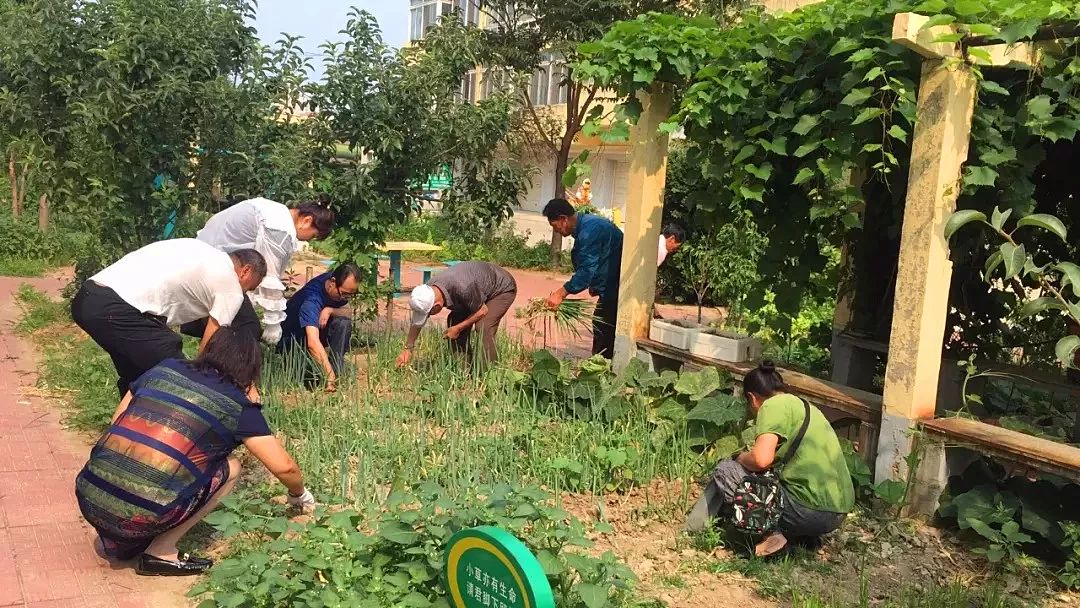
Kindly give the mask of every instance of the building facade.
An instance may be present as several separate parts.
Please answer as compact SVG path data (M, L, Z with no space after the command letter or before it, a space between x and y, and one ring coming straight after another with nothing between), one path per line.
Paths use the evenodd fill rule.
M587 177L589 184L587 189L583 181L568 189L570 194L591 193L591 205L620 224L624 218L630 163L628 142L604 143L598 138L578 134L570 154L571 161L584 151L589 150L591 173ZM530 101L540 115L558 119L566 114L567 88L564 83L567 73L566 63L554 55L547 55L531 78L528 91ZM480 0L410 0L409 42L421 39L424 33L444 15L458 13L467 23L480 27L488 27L489 18L480 8ZM549 150L542 148L533 151L527 162L537 169L531 186L518 202L522 211L539 212L555 192L556 157ZM461 97L464 102L475 103L486 98L507 84L497 71L479 67L462 78ZM762 4L770 11L789 11L821 0L763 0Z

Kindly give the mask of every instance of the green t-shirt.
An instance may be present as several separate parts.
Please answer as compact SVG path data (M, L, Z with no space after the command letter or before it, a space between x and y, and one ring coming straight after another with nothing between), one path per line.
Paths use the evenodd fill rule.
M840 513L849 513L855 504L855 492L842 449L835 433L829 422L818 408L810 406L811 419L803 440L789 462L781 469L780 478L789 495L802 504L816 510ZM777 461L786 454L790 441L798 432L805 418L805 408L802 400L794 395L780 394L766 400L758 411L755 427L758 435L770 433L780 436L781 442L777 452Z

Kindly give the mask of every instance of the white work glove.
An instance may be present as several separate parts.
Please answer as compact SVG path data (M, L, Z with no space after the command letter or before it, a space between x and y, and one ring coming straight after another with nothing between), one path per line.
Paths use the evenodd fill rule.
M289 506L295 509L303 509L307 507L315 507L315 500L311 492L305 488L303 493L299 496L293 496L290 494L287 499Z
M282 334L282 330L279 324L275 324L273 325L268 325L263 329L262 338L263 342L269 345L275 345L280 341Z

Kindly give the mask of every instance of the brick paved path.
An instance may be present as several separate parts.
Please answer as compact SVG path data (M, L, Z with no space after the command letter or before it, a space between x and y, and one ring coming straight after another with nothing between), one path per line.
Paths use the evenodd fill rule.
M99 557L93 549L94 531L82 520L73 493L73 482L88 453L88 440L63 430L56 404L22 392L21 387L34 386L36 365L33 349L28 341L13 334L12 325L19 315L13 296L21 283L30 283L55 295L65 282L60 278L28 280L0 277L0 606L95 608L168 607L192 605L183 596L191 580L138 577L126 563L113 565Z

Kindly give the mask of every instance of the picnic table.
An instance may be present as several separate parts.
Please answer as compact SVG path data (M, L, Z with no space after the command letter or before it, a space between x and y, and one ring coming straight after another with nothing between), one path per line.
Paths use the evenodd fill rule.
M401 284L401 253L404 251L440 251L443 247L421 242L399 241L389 241L378 247L379 250L385 252L389 255L390 271L390 275L393 280L396 292L400 290Z

